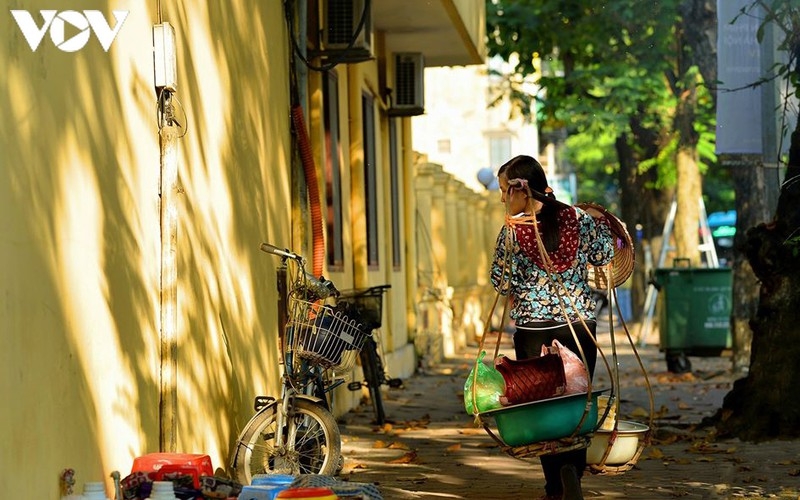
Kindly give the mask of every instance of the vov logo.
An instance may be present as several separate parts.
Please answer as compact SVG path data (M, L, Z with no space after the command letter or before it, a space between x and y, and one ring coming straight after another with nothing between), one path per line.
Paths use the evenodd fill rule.
M12 10L10 11L22 33L33 51L37 50L46 33L49 31L51 40L57 48L65 52L75 52L83 48L89 40L91 32L94 32L103 49L107 52L120 30L129 12L122 10L114 10L115 25L113 30L101 11L95 10L85 10L81 12L69 10L59 12L55 10L39 10L43 23L40 27L31 14L25 10ZM71 25L73 31L78 30L76 34L65 40L66 25Z

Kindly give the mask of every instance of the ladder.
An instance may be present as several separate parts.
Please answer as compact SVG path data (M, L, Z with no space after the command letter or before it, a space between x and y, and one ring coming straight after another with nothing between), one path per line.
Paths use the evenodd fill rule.
M706 267L713 268L719 267L719 262L708 221L705 205L701 196L699 200L701 243L698 248L705 259ZM654 284L650 282L647 289L644 306L644 317L639 326L637 337L642 348L646 345L646 340L651 331L656 304L658 291ZM673 199L662 233L662 243L656 268L663 268L668 251L674 249L669 243L673 231L675 218L677 211L677 201ZM651 271L651 260L649 247L645 249L647 255L645 272L648 277Z

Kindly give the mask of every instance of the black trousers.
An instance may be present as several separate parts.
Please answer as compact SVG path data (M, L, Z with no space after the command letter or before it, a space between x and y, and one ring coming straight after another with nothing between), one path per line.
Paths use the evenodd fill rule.
M525 325L517 325L514 335L514 346L516 359L523 359L539 356L543 345L549 346L556 339L580 357L580 353L569 325L564 322L545 322ZM545 478L545 490L548 495L561 495L563 491L560 475L561 468L565 465L571 464L575 466L579 478L582 477L586 464L586 448L552 455L542 455L540 459ZM580 322L572 324L586 359L589 376L593 376L597 355L597 348L593 339L596 335L596 321L585 321L589 333Z

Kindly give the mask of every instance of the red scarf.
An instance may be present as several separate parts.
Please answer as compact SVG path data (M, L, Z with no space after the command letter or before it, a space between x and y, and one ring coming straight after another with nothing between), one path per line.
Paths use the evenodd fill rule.
M580 243L578 217L575 209L571 207L567 209L558 210L557 218L559 229L559 242L556 251L547 253L552 264L552 271L560 273L570 268L577 257L578 248ZM548 270L537 243L533 224L535 219L530 216L513 218L509 217L508 222L513 228L521 249L525 255L532 259L539 268Z

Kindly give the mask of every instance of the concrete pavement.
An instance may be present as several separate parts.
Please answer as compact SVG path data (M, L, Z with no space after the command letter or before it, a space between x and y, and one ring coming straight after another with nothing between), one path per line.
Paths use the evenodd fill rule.
M522 460L507 456L482 428L476 428L463 406L463 385L478 353L476 344L405 381L405 388L389 390L384 397L389 424L379 428L373 424L372 406L365 404L341 418L345 465L341 479L378 485L385 499L534 499L543 494L543 476L538 459ZM664 356L655 345L636 346L654 392L654 439L632 470L613 476L584 474L583 486L585 499L655 500L664 498L707 499L758 498L800 499L800 441L782 441L754 444L736 440L708 441L708 429L695 429L704 417L715 414L733 381L729 357L691 358L693 372L679 375L667 372ZM617 333L616 338L622 419L648 423L651 412L644 377L626 337ZM609 375L600 361L595 376L595 387L609 387ZM609 333L599 334L599 341L610 365L613 360ZM509 353L510 344L503 342L501 352ZM491 356L495 341L486 340Z

